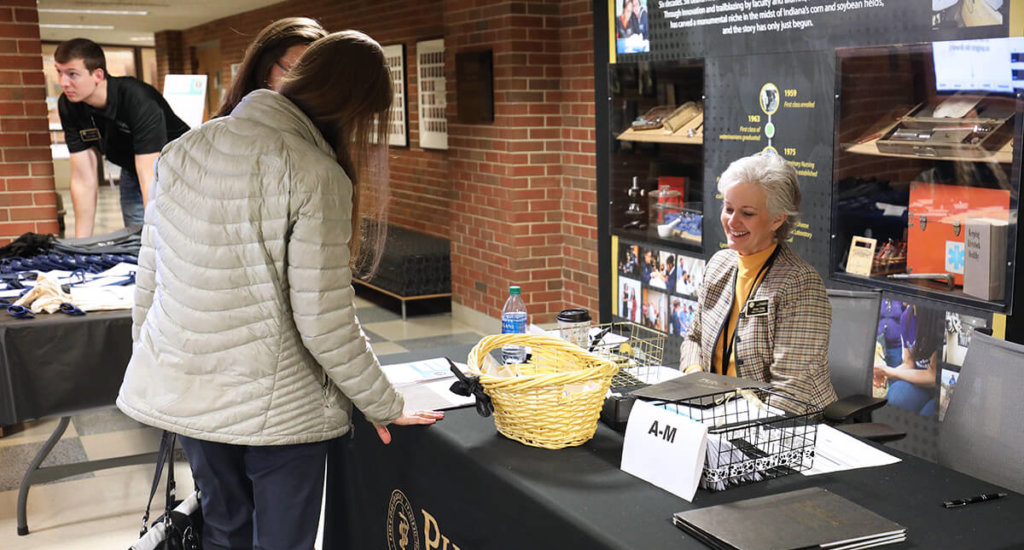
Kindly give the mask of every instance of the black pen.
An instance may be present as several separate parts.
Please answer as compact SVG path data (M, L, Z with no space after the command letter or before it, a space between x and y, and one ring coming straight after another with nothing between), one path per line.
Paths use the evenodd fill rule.
M989 493L967 498L948 501L942 503L945 508L952 508L961 507L970 504L1006 497L1007 493Z

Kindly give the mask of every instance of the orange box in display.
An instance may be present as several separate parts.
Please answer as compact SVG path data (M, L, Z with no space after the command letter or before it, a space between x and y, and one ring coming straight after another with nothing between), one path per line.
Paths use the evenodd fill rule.
M911 184L908 214L907 259L907 272L912 274L929 273L952 273L956 285L963 286L964 246L967 218L982 217L1008 220L1010 194L1008 190L982 188L967 186L914 182Z

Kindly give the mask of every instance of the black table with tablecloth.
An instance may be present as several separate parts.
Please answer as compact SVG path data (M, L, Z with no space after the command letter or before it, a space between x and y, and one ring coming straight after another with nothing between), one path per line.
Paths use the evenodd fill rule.
M29 490L32 485L98 470L155 461L156 452L52 466L41 465L66 431L72 415L85 410L114 405L132 351L131 310L117 310L76 316L43 313L28 319L0 316L0 426L53 417L60 418L53 432L30 463L20 486L17 505L18 535L28 534L26 509Z
M699 490L692 504L619 470L623 436L600 424L594 439L581 447L557 450L531 448L497 435L492 420L479 417L473 409L450 410L443 421L431 427L391 427L394 441L385 447L365 420L357 420L354 438L340 438L332 448L328 471L324 550L359 549L445 550L514 549L697 549L705 546L672 525L670 518L674 512L815 486L823 487L907 527L909 539L893 548L938 549L997 549L1024 548L1024 532L1019 525L1024 513L1024 496L888 448L903 461L892 465L809 477L796 474L717 492ZM956 509L943 509L942 501L997 491L1012 493L1006 498Z
M39 314L33 319L19 319L0 313L0 426L13 424L27 420L65 415L90 408L113 405L132 351L130 309L105 312L95 312L82 316L70 316L63 314Z

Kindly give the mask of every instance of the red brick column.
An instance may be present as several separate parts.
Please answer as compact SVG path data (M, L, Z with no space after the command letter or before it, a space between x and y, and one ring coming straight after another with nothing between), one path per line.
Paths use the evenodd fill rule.
M163 82L165 75L186 73L186 63L184 41L184 32L175 30L158 31L154 36L154 42L156 51L157 71L156 80L153 85L159 90L163 90Z
M449 93L449 163L455 196L452 203L453 301L491 317L498 317L510 284L520 284L534 323L551 323L559 310L576 304L597 311L597 286L593 79L590 5L587 1L537 0L528 1L446 0L445 7L450 82ZM460 51L493 50L495 121L490 124L459 124L454 120L458 101L454 71L454 55Z
M58 233L53 167L49 136L37 8L35 0L0 0L0 244L6 244L26 232Z
M546 93L550 100L559 104L561 117L560 140L562 145L561 164L562 168L561 201L563 244L563 302L568 306L586 307L596 318L599 307L598 283L596 165L595 147L596 141L594 82L595 73L593 47L593 3L589 0L564 0L559 2L561 18L559 32L559 88Z

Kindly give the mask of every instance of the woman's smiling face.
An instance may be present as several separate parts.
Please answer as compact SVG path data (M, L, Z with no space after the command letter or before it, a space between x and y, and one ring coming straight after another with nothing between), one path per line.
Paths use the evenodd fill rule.
M774 243L776 230L780 227L785 219L785 214L772 218L766 204L767 194L760 186L742 182L728 187L723 194L723 205L721 213L721 222L726 235L729 247L742 255L749 255L765 250Z

